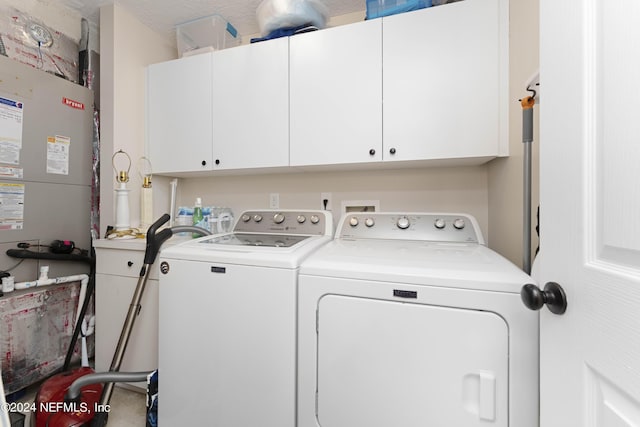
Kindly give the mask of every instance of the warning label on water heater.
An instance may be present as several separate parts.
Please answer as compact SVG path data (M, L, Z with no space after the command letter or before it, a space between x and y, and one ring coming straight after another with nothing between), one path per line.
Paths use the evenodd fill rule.
M11 183L0 183L0 230L18 230L23 229L24 219L24 205L25 185L23 184Z
M69 163L70 141L70 137L56 135L55 137L47 137L47 173L54 174L69 175Z
M17 101L0 97L0 163L15 165L19 165L20 152L22 145L23 122L24 106L22 102Z

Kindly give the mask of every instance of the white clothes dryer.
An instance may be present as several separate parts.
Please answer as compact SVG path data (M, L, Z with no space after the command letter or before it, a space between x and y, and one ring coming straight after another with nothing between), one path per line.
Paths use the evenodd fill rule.
M520 298L520 289L532 279L506 259L486 247L476 220L471 215L418 213L351 213L343 216L333 241L312 254L301 266L299 279L298 376L298 427L397 427L453 426L538 427L538 313L525 308Z
M159 423L164 427L203 426L245 427L249 426L294 427L296 423L296 327L298 270L302 261L314 251L331 240L333 229L331 213L322 211L245 211L237 220L232 232L204 237L164 249L160 254L159 318Z

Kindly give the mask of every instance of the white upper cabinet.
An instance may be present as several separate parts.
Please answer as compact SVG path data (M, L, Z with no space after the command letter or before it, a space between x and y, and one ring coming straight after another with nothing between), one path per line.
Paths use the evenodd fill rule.
M211 54L204 54L152 65L147 68L147 155L152 163L153 173L168 173L190 171L207 171L212 169L212 141Z
M290 41L290 166L370 162L382 160L382 20L372 20L293 36Z
M276 40L252 44L218 51L213 54L212 90L213 94L213 148L214 170L289 166L289 101L288 38L284 37Z
M466 0L459 2L383 18L383 136L385 161L475 158L480 161L507 154L508 120L508 0Z
M148 70L148 153L155 173L170 174L252 169L257 172L264 168L335 165L379 165L383 163L414 164L479 164L496 157L508 155L509 19L508 0L465 0L425 9L223 50L150 66Z

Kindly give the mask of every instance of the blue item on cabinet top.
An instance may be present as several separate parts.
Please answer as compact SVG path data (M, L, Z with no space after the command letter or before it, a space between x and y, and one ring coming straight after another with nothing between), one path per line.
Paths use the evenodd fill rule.
M250 43L254 43L268 40L282 37L291 36L297 34L318 30L318 27L309 24L305 24L297 27L277 29L270 32L267 36L263 37L255 38L250 39Z
M366 20L407 12L433 6L432 5L432 0L367 0L366 7Z

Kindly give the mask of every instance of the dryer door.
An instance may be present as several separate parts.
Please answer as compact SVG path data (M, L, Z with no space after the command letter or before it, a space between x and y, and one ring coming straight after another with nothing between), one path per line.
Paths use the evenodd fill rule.
M444 426L508 426L508 326L496 313L335 295L327 295L320 300L318 311L318 365L317 416L320 427L364 426L371 427L401 426L405 427Z

